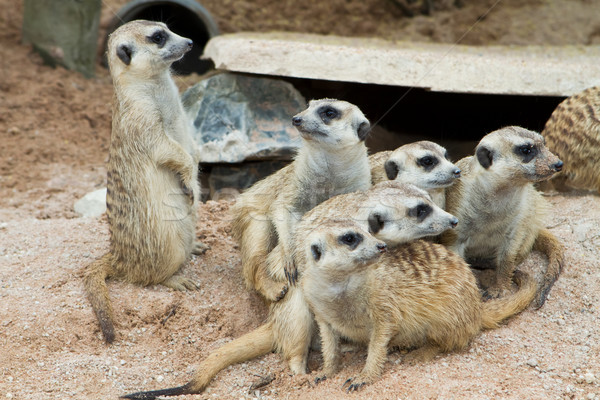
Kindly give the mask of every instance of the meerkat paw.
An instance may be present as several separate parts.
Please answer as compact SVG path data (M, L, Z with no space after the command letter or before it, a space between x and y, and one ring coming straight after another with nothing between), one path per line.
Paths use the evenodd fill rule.
M288 285L273 281L268 284L263 285L260 292L266 299L272 302L277 302L283 299L287 293L289 289Z
M286 257L284 263L283 262L284 268L284 272L287 279L290 284L294 286L297 281L298 277L298 271L294 261L292 257Z
M192 188L184 183L183 181L181 185L182 187L182 191L185 196L188 197L189 200L192 205L194 202L194 193Z
M327 376L325 375L321 375L323 376L319 376L315 377L314 381L315 385L317 385L327 380Z
M358 391L370 383L370 379L369 379L361 374L358 377L354 378L348 378L341 387L347 391L345 392L351 393L349 392L354 392Z
M199 285L191 279L185 277L181 275L174 275L161 283L165 286L178 291L195 290L199 289Z
M192 251L192 254L197 255L201 255L205 253L206 251L210 249L210 246L203 243L204 242L199 241L195 241L194 243L194 247Z

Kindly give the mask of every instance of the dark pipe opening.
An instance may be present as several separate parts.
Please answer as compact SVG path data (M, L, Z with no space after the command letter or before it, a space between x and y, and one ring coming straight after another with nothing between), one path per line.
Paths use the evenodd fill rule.
M146 0L137 0L129 3L119 10L108 28L103 48L106 50L108 35L120 26L133 20L142 19L163 22L174 32L181 36L191 39L194 43L192 50L181 60L173 64L173 69L176 74L204 73L211 69L213 65L212 61L200 59L206 44L210 38L218 34L218 27L210 15L200 4L193 0L174 0L168 1Z

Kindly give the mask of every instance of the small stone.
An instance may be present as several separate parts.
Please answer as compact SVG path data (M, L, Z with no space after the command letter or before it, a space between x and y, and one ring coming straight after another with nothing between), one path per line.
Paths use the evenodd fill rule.
M584 376L585 382L588 384L594 384L596 380L594 374L587 372Z
M10 393L6 393L6 398L12 399L13 398L13 394L9 392Z
M535 359L531 359L526 362L530 367L537 367L538 365L538 361Z
M589 400L594 400L596 397L595 393L590 393L585 397Z
M576 379L576 382L581 384L582 383L584 382L584 377L583 375L579 375Z
M125 360L121 359L120 362L121 365L123 365L127 362Z
M155 378L158 383L161 383L164 379L165 378L161 375L159 375Z
M106 210L106 199L107 189L103 188L92 192L88 193L74 204L74 209L76 213L83 217L98 217L102 215Z

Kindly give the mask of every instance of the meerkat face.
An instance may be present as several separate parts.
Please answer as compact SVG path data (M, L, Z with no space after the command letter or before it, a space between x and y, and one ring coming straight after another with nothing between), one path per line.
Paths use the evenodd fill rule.
M458 223L458 219L440 208L432 200L427 192L411 184L401 184L396 187L389 187L385 196L381 196L379 202L369 211L368 218L369 233L392 246L412 241L423 237L439 235L444 231L456 227Z
M193 46L192 40L180 36L170 31L164 23L141 20L136 20L125 24L118 28L110 35L107 53L112 75L117 76L124 72L142 76L150 76L169 69L172 63L182 58Z
M484 169L502 176L510 177L512 181L536 182L548 179L554 174L562 170L563 162L546 147L543 136L535 132L520 127L510 126L493 132L485 136L480 142L476 149L475 155L480 166Z
M443 147L433 142L427 141L421 141L405 145L392 152L390 156L384 165L385 171L388 179L406 183L411 183L423 189L429 189L442 188L450 186L460 177L461 171L456 165L449 161L449 156L447 150Z
M308 236L305 241L308 245L306 249L307 253L308 267L313 267L321 270L328 269L334 272L346 272L369 265L376 261L382 253L386 251L387 245L372 236L360 228L357 224L345 222L325 224L314 230Z
M351 146L364 141L366 138L370 129L370 124L359 108L348 102L331 99L323 99L319 100L311 100L307 109L301 112L292 118L292 122L299 132L304 140L317 142L322 145L328 145L333 148Z

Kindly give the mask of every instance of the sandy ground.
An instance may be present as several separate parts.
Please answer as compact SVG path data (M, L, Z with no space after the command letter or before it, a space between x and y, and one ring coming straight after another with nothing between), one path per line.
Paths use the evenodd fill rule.
M108 284L118 320L118 339L111 347L103 344L97 323L81 288L80 269L108 249L108 229L105 216L97 219L77 218L72 209L73 202L86 193L105 185L107 148L110 132L111 84L107 72L98 66L97 77L89 80L63 69L52 69L20 41L23 2L0 0L0 145L0 399L109 399L130 392L185 384L196 366L210 351L262 324L267 312L257 296L245 290L240 274L239 254L229 232L228 202L209 202L199 207L198 236L213 248L203 256L193 258L183 272L200 283L201 290L182 293L159 287L142 288L118 282ZM316 387L311 383L320 367L320 355L311 354L309 376L293 377L276 353L222 371L203 395L184 397L191 399L230 399L253 398L278 399L366 398L381 399L600 399L600 351L599 314L600 196L592 194L572 193L547 196L553 207L547 225L566 244L566 267L544 308L537 311L529 309L499 329L480 334L466 352L444 355L427 364L405 366L402 352L392 352L381 380L357 394L347 395L340 388L345 379L358 373L365 361L365 350L346 348L341 374ZM409 31L420 33L406 37L424 40L450 40L473 24L473 18L487 2L457 10L443 10L430 17L403 18L385 1L356 2L337 0L295 10L291 1L249 3L214 0L203 2L215 16L224 31L281 29L341 33L347 28L331 25L333 15L360 21L352 34L398 37ZM597 43L600 13L593 13L593 1L508 1L503 1L468 35L468 43ZM522 267L538 274L546 261L534 253ZM276 380L259 391L247 391L252 383L271 373ZM123 1L106 1L103 10L103 23ZM182 89L193 82L192 78L177 79ZM539 17L546 23L531 26ZM336 5L337 15L328 12Z

